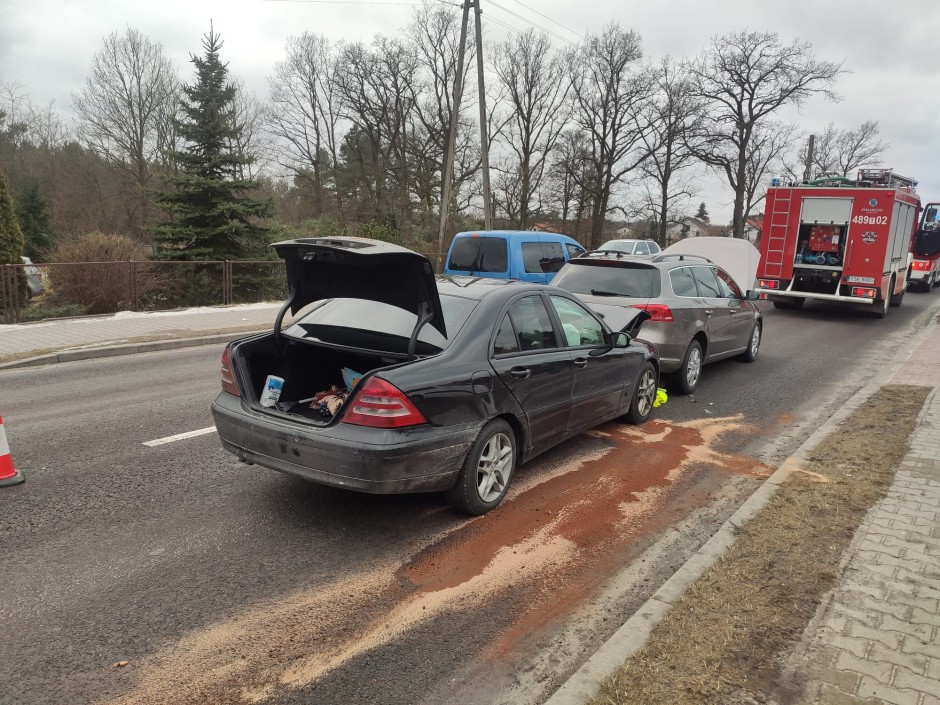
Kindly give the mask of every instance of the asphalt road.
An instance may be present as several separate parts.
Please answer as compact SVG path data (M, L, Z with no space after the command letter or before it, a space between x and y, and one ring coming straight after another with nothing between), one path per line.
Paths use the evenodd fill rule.
M199 348L0 372L0 408L15 461L27 483L0 492L0 703L162 702L391 703L540 703L648 596L821 421L869 380L940 304L938 291L909 294L882 322L836 308L810 304L797 313L766 308L764 344L756 364L728 361L707 367L695 397L673 397L640 432L613 424L569 442L521 469L512 495L498 511L473 521L454 513L435 495L376 497L318 487L266 470L237 464L209 433L152 447L143 443L212 426L208 406L218 389L219 350Z

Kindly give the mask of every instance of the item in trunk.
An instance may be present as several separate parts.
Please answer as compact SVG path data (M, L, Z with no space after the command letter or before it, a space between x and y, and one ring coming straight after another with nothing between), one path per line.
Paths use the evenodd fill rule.
M277 403L284 385L284 379L274 375L268 375L265 381L262 393L258 402L265 407L274 407Z
M337 385L333 385L330 390L319 392L317 393L310 404L310 408L319 412L323 416L333 416L342 406L349 394L349 390L341 389Z

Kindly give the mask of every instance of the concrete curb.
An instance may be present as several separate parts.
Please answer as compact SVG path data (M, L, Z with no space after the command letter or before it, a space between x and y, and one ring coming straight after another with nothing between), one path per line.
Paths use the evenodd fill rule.
M731 547L740 528L760 512L790 474L799 470L818 445L881 387L886 385L937 325L936 315L932 315L924 328L907 347L899 351L882 369L882 373L857 392L834 414L817 429L732 515L709 540L658 589L544 704L549 705L584 705L598 694L601 682L612 675L637 651L644 646L652 630L691 585Z
M0 370L32 367L51 364L158 351L224 343L256 334L250 331L243 331L236 333L230 333L196 337L151 341L140 343L114 345L61 351L12 361L0 364ZM263 328L256 332L263 332Z

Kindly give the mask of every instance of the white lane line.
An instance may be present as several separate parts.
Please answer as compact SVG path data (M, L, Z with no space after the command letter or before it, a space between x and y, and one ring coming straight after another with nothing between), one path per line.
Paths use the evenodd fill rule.
M216 431L215 426L205 428L149 441L143 443L144 446L152 447L174 442L211 433Z

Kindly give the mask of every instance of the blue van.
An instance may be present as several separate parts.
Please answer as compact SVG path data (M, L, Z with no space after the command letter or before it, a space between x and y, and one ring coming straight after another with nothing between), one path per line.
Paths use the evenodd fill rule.
M446 258L444 273L450 275L463 275L520 280L537 283L548 283L567 261L585 252L585 248L572 238L561 234L533 231L494 231L461 232L455 235Z

